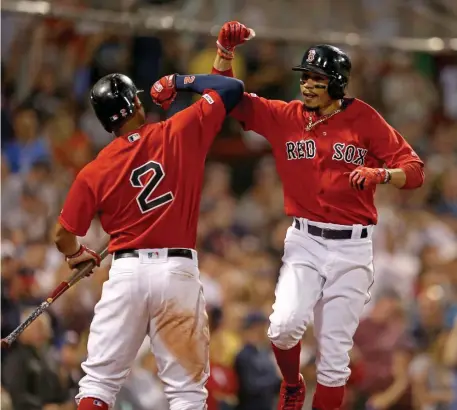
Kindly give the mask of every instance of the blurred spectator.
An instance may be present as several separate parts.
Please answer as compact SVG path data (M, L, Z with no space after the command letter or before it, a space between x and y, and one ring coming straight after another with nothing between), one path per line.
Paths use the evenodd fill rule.
M268 321L266 316L259 312L252 312L245 317L243 323L243 336L244 346L238 354L235 360L235 369L239 382L238 403L237 410L272 410L276 398L279 391L281 379L273 359L268 339L266 333Z
M455 318L447 339L445 343L443 357L445 365L452 371L452 385L453 397L452 401L450 405L450 410L457 410L457 346L457 318Z
M18 344L5 360L2 370L2 383L10 395L15 410L58 410L60 404L65 403L66 393L54 369L55 364L51 360L48 344L51 337L50 321L46 314L42 314L20 335ZM29 316L32 310L26 310L22 316L22 320Z
M58 375L62 386L68 394L67 393L66 401L71 409L74 407L74 399L79 389L78 382L84 376L80 365L85 356L82 352L81 346L82 347L79 335L73 331L69 331L65 333L63 343L60 349L60 357Z
M47 211L49 216L56 216L60 211L58 205L60 201L57 182L53 174L51 164L46 161L35 161L32 165L28 173L24 176L23 185L32 191L36 192L40 200L46 205Z
M411 330L416 343L421 349L427 349L438 337L445 323L446 302L444 289L439 285L432 282L420 292L415 303L412 317Z
M18 245L23 245L29 242L39 241L43 241L47 240L48 228L49 221L48 216L48 211L46 205L40 199L36 191L27 187L23 187L21 194L19 205L15 210L10 213L9 217L4 223L6 228L10 230L13 242Z
M430 346L429 349L415 358L411 366L414 400L418 410L450 410L450 405L454 398L454 394L453 390L454 384L452 371L446 367L444 362L445 344L447 340L447 334L442 333Z
M157 375L157 367L155 359L153 355L149 350L149 338L146 338L144 346L137 355L132 371L126 381L118 396L114 410L134 409L137 410L168 410L169 406L163 391L163 387Z
M413 60L413 56L407 53L401 52L394 52L390 54L390 59L387 66L387 71L382 80L383 84L382 92L384 104L387 110L386 117L388 121L396 126L406 120L411 120L419 122L424 127L426 127L431 118L438 103L438 97L434 89L434 85L429 80L414 69Z
M69 270L49 238L73 176L115 137L102 128L90 107L88 89L99 77L109 72L123 72L135 78L145 92L159 76L175 72L209 73L215 55L215 37L176 31L178 19L165 31L136 33L136 18L128 21L130 29L123 31L114 22L108 26L95 21L87 6L139 11L143 20L152 10L151 21L168 22L160 16L178 16L185 19L189 10L202 21L214 11L227 12L218 2L172 2L148 5L140 1L63 0L58 3L87 13L82 22L4 12L2 16L2 108L1 221L2 225L1 278L2 338L8 335L19 323L22 310L42 301L53 287L69 275ZM378 187L379 222L373 238L376 279L351 354L351 376L344 410L366 410L367 403L381 410L422 410L419 400L427 400L427 410L457 410L457 394L449 402L449 389L457 391L457 332L455 322L457 312L457 144L455 55L438 52L422 53L341 44L350 53L354 67L348 94L373 104L405 136L426 163L426 184L414 193ZM208 157L198 232L198 248L202 280L211 324L209 410L233 410L238 401L238 385L249 387L245 374L258 370L249 352L265 360L265 374L271 374L272 388L262 390L273 405L279 383L265 338L265 316L269 315L282 256L285 233L292 221L284 215L282 191L268 143L261 135L242 130L239 124L228 118ZM409 7L400 6L394 1L350 1L353 7L328 1L310 0L305 7L299 0L268 2L253 0L246 2L229 2L234 16L257 29L258 37L237 50L234 62L235 75L246 82L246 91L278 99L300 98L298 80L290 70L291 62L301 57L303 44L285 44L275 36L278 28L306 27L310 33L332 26L334 30L365 28L367 34L382 38L395 31L421 28ZM59 410L75 410L73 399L81 373L80 364L85 355L88 327L112 261L109 256L89 279L83 280L49 309L54 334L43 342L43 351L53 359L36 358L31 347L21 340L16 349L2 352L2 364L23 360L24 373L38 360L40 370L55 361L55 370L64 389ZM148 340L116 405L121 410L142 409L147 401L162 398ZM302 341L301 370L307 381L307 410L311 407L312 394L315 384L315 342L310 328ZM147 117L154 123L188 106L193 96L181 93L167 114L146 100ZM106 238L97 216L81 243L97 249ZM259 323L243 327L244 319L251 311L265 315ZM241 382L235 371L236 366L249 364ZM8 408L8 393L2 384L2 407ZM53 399L46 398L45 410L55 410ZM447 400L435 401L437 389ZM422 6L439 2L413 1ZM412 20L400 20L402 10ZM424 27L425 37L433 37L432 32ZM55 379L47 376L39 379L45 383ZM9 393L14 402L20 395Z
M40 121L45 121L56 112L57 112L61 105L65 94L63 91L58 89L56 72L52 68L52 66L44 66L37 77L36 85L32 89L28 97L23 103L31 107L38 113Z
M20 172L24 172L28 171L34 162L38 160L46 160L50 158L50 153L45 139L39 135L39 125L37 113L30 107L23 107L15 110L13 124L15 140L8 143L5 147L4 153L8 162L10 168L13 173Z
M453 166L455 167L449 169L443 177L442 182L442 187L441 192L442 194L435 207L436 212L440 214L444 214L457 218L457 166Z
M22 182L21 178L19 174L12 174L10 168L8 161L6 157L2 155L1 168L1 210L2 208L1 218L2 224L8 219L10 214L17 206L19 202L21 194L22 186Z
M370 405L375 409L406 410L413 409L409 390L408 371L412 347L411 342L406 335L406 330L405 314L402 310L400 299L394 292L385 291L377 300L369 316L361 321L354 337L353 365L361 366L363 374L355 388L359 394L353 405L355 409L363 409L366 404Z
M75 121L74 114L65 110L61 110L52 117L48 122L46 126L47 135L49 139L53 156L57 169L65 169L71 172L73 178L91 159L92 155L90 141L86 134L79 130Z
M237 403L238 382L236 374L233 367L233 362L234 358L232 357L225 361L220 359L221 355L224 351L224 346L221 342L223 338L219 337L213 338L217 331L221 325L221 316L222 310L218 307L211 307L209 304L207 307L209 319L209 328L212 339L210 346L210 375L207 383L208 397L207 404L209 410L232 410Z
M281 49L280 44L272 41L261 41L256 45L255 52L247 61L247 76L245 80L246 89L263 97L271 99L284 99L284 85L290 76L290 72L282 62L280 51Z
M258 231L260 227L264 226L265 222L282 215L283 209L283 200L281 186L279 182L274 161L272 157L264 157L258 164L254 174L254 182L252 188L245 193L238 204L236 215L236 221L242 226L249 230Z
M16 257L16 249L12 242L8 241L2 241L1 246L1 337L4 338L16 328L20 322L20 310L19 306L16 302L17 289L20 284L20 280L18 276L19 263ZM2 357L2 363L5 356L3 352Z

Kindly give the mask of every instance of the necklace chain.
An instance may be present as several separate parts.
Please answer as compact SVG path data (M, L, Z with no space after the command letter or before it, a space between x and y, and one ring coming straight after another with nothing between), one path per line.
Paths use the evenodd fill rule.
M306 131L309 131L317 125L324 121L325 121L338 113L342 111L342 109L340 108L331 113L332 114L325 115L316 121L314 122L312 122L312 116L310 113L308 125L306 127Z

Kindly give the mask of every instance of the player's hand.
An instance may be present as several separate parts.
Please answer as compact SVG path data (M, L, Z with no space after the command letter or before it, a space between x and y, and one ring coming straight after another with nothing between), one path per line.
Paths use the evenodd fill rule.
M362 190L371 188L378 184L384 184L388 182L390 175L386 169L382 168L372 168L364 167L360 166L350 173L346 171L345 175L349 175L349 182L351 187L357 190Z
M155 82L151 88L150 93L152 99L154 103L160 106L165 110L169 109L177 94L176 85L176 73L171 75L165 76Z
M98 253L90 249L84 245L80 245L79 250L75 254L67 256L66 259L70 269L74 268L78 265L83 262L92 260L95 262L96 266L100 266L101 262L101 258ZM92 269L87 276L93 273Z
M218 48L218 53L222 58L227 59L234 59L234 51L235 47L244 43L249 40L255 36L254 30L248 28L244 25L239 22L235 21L231 21L225 23L220 30L216 44Z

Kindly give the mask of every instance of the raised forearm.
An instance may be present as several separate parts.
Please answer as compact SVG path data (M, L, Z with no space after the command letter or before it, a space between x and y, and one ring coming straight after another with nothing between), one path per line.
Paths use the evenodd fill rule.
M212 74L216 74L223 73L227 76L226 73L231 71L233 74L232 61L232 60L225 59L220 56L219 54L216 54L215 61L214 59Z

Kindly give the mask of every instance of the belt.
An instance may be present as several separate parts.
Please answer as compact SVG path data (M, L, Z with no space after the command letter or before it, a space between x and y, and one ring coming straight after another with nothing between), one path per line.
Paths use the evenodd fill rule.
M184 258L193 259L193 254L190 249L176 248L170 248L167 253L168 257L180 257ZM127 249L125 250L115 251L113 257L114 260L122 258L139 258L139 251L134 249Z
M317 226L308 224L307 226L308 230L308 233L314 236L318 236L327 239L335 240L348 239L352 239L352 229L339 230L326 228L321 228ZM367 238L368 232L367 228L362 228L361 234L360 238ZM295 228L300 230L300 223L298 219L295 219Z

